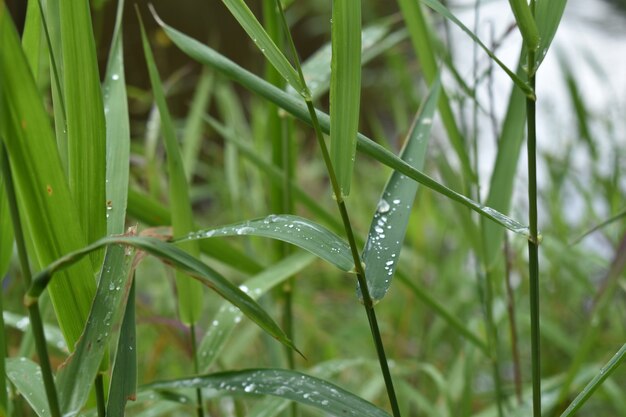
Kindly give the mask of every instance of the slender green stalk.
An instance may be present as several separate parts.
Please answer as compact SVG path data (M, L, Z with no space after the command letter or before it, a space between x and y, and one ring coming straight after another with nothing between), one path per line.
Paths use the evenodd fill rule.
M104 381L102 372L98 374L95 379L96 404L98 417L106 417L106 401L104 391Z
M531 363L532 373L533 417L541 417L541 383L540 360L539 295L538 241L537 191L536 156L536 102L535 95L527 95L526 100L527 117L528 193L530 238L528 242L530 291L531 337ZM535 50L528 47L528 82L530 87L534 92L536 83L535 64ZM533 18L535 14L535 1L531 0L530 5Z
M197 344L195 326L193 323L189 327L194 367L194 372L197 376L200 373L199 366ZM202 392L202 388L196 388L197 409L197 413L198 417L204 417L203 399Z
M44 332L42 319L39 311L38 302L36 301L28 305L28 311L37 351L39 358L43 381L50 410L51 417L61 417L59 403L51 366L49 359ZM2 175L4 178L11 216L13 224L15 240L19 259L26 288L30 287L32 279L24 237L17 205L17 199L13 183L9 162L4 144L0 145L0 157L2 169Z
M505 276L507 299L507 306L509 319L509 323L511 343L511 350L513 365L513 374L515 386L515 394L519 405L522 405L523 401L522 390L522 379L520 358L516 317L515 298L514 300L513 288L511 280L511 273L512 267L510 246L508 237L505 234L504 242Z

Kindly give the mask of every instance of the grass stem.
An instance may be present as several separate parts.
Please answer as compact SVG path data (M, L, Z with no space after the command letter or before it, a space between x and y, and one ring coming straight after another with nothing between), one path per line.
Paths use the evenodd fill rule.
M28 312L35 341L36 348L39 359L46 394L50 410L51 417L61 417L59 403L45 338L43 324L37 300L28 306ZM17 205L17 199L8 158L4 144L0 145L0 158L2 170L2 175L5 181L7 197L14 230L14 236L23 277L25 282L25 287L29 288L32 281L32 276L29 263L27 251Z
M191 343L193 360L194 366L194 372L197 376L199 373L199 366L196 335L195 329L195 325L191 324L189 327ZM204 417L203 399L201 387L196 389L197 411L197 417Z

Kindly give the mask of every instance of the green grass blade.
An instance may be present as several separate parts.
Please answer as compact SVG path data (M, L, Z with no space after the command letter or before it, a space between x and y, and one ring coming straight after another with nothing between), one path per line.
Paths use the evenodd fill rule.
M199 369L205 373L219 356L225 344L242 318L242 313L225 302L219 309L206 333L198 347ZM277 286L312 263L315 257L304 251L291 255L246 281L240 288L256 300L268 290Z
M121 326L119 339L112 374L106 410L108 417L124 417L126 401L135 399L137 387L137 354L136 335L135 312L135 283L133 279Z
M525 96L519 89L513 88L510 94L506 115L502 127L495 164L491 175L489 191L485 204L505 214L509 211L514 187L514 182L521 150L524 139L526 116L526 109ZM490 222L484 222L483 227L484 246L485 250L484 259L485 265L489 268L499 257L504 236L503 229ZM518 70L519 75L522 71L521 66Z
M398 2L415 51L415 54L419 61L425 78L430 86L434 82L439 71L437 60L431 39L432 34L427 24L421 5L418 1L410 0L399 0ZM439 112L450 142L460 161L465 175L469 180L475 177L464 141L458 126L448 98L444 90L442 91L439 104Z
M202 72L196 87L192 102L186 122L182 143L182 159L186 174L187 182L191 181L193 177L202 141L203 121L203 116L207 109L209 103L214 82L214 75L206 67Z
M279 48L275 44L243 0L222 0L231 13L266 58L290 85L298 91L302 93L306 92L306 87L302 85L298 74ZM157 13L153 13L155 17Z
M404 240L411 210L419 184L394 170L383 191L371 224L362 257L366 267L366 275L369 291L373 301L380 301L386 294L391 284L391 280L399 262L400 253ZM408 135L404 148L401 153L401 158L415 168L419 170L423 169L434 115L438 103L441 86L439 77L433 84L431 90ZM362 299L361 291L358 289L359 298Z
M36 259L40 265L50 263L62 255L85 245L85 237L77 221L78 215L68 188L48 116L44 109L33 78L20 46L18 37L6 9L0 9L0 112L0 134L5 143L11 163L23 221L32 238ZM95 287L92 267L87 259L67 271L68 277L55 283L50 287L50 295L53 302L59 323L69 346L73 347L81 333L88 314Z
M527 0L509 0L509 3L513 12L519 30L525 43L525 47L532 50L538 49L539 43L539 32L534 18Z
M311 92L311 96L314 101L327 93L330 87L331 71L332 49L331 42L325 44L314 53L303 63L302 68L303 74L308 87ZM388 45L383 50L377 47L393 36L395 40L398 38L393 35L388 36L391 25L389 19L384 21L375 23L364 28L361 34L361 65L363 65L381 54L393 45L393 43ZM293 95L300 96L300 92L295 90L289 85L286 90Z
M9 416L11 407L8 397L8 389L6 368L7 348L8 345L6 335L6 329L4 319L4 313L0 317L0 415L5 416ZM4 311L3 294L0 292L0 314ZM0 270L0 277L4 277Z
M51 417L47 399L45 393L44 386L39 365L29 359L23 358L9 358L6 363L7 375L17 390L28 403L38 417Z
M349 196L356 151L356 146L359 121L361 78L361 0L342 0L333 2L331 39L332 43L331 77L330 94L330 121L331 125L330 134L331 141L330 150L332 164L343 196Z
M29 1L27 5L26 19L24 25L24 31L22 35L22 46L33 75L36 80L39 78L40 63L40 59L42 55L41 51L42 29L42 22L41 18L42 14L40 10L39 1Z
M345 271L352 271L354 267L353 259L347 243L338 236L324 227L302 217L291 215L270 215L262 219L257 219L213 229L200 230L178 240L178 242L191 241L221 236L239 236L244 235L264 237L283 241L297 246L310 252Z
M250 90L275 103L299 119L311 124L308 111L304 102L293 97L240 67L212 49L164 24L163 28L170 39L184 52L197 61L215 68L226 76L235 80ZM359 133L357 140L357 149L425 186L463 205L508 229L529 238L529 232L527 227L492 208L482 205L459 193L444 186L420 171L415 169L392 153L365 136ZM329 116L318 110L317 115L322 129L325 133L329 133Z
M57 384L61 410L64 415L73 415L80 410L88 398L91 387L105 355L113 330L130 291L134 250L115 245L107 248L105 259L105 266L102 270L96 294L87 325L74 351L66 361L57 376Z
M248 317L256 323L265 331L285 345L295 349L293 344L265 311L253 300L246 294L216 271L176 246L154 238L140 237L111 236L102 239L56 260L44 269L33 279L33 283L26 296L26 304L31 303L39 297L51 281L54 273L79 261L87 254L102 247L115 244L132 246L161 259L168 264L182 270L214 291L237 307Z
M12 223L9 211L7 196L4 187L4 181L0 176L0 278L4 277L9 267L11 258L13 253L13 246L14 240Z
M92 29L89 1L60 0L60 29L61 33L65 104L66 108L66 122L68 146L68 180L73 199L76 205L78 220L82 226L86 242L94 241L106 235L106 191L105 187L106 167L106 134L104 112L94 38ZM91 255L94 273L99 269L103 258L103 253L95 253Z
M500 66L510 78L527 96L532 97L536 96L533 89L521 78L511 70L500 60L495 55L476 35L459 20L440 2L437 0L421 0L423 3L451 21L467 34L473 41L477 43L498 66Z
M622 363L626 357L626 344L624 344L605 366L600 370L599 374L594 377L576 397L568 407L561 415L561 417L570 417L576 413L611 374L613 374Z
M558 28L567 2L567 0L536 0L536 10L535 17L540 37L539 46L536 55L536 59L535 70L539 67L545 57Z
M124 229L128 194L130 143L130 129L123 57L122 32L122 24L124 1L119 0L115 26L103 88L104 95L106 126L106 206L107 234L119 234L124 233Z
M155 100L161 117L161 123L167 158L169 177L169 195L173 232L175 236L181 236L192 231L194 227L193 216L188 190L188 186L174 127L167 105L162 84L141 18L138 14L140 22L142 42L145 56ZM189 325L195 323L201 314L203 289L199 283L190 279L181 272L177 272L176 280L180 320ZM198 256L200 252L198 242L187 242L182 247L193 256Z
M268 395L286 399L317 408L332 415L343 416L368 417L389 417L386 412L357 396L339 387L324 380L295 371L276 369L252 369L233 372L225 372L175 380L151 383L142 388L147 389L205 388L211 388L241 395Z

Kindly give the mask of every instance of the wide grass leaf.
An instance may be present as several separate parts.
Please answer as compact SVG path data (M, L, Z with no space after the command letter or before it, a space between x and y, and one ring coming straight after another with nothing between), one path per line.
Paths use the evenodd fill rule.
M223 236L239 236L244 235L264 237L283 241L297 246L310 252L336 266L345 272L354 270L354 264L348 244L334 233L324 227L309 220L295 215L270 215L264 218L256 219L212 229L201 230L178 240L180 242Z
M155 100L159 111L166 152L169 177L169 200L173 232L175 236L180 236L191 232L194 228L194 223L186 176L173 122L165 99L165 95L163 87L140 15L138 15L140 22L142 43ZM188 325L195 323L201 314L203 289L201 284L191 279L178 270L176 276L176 281L178 301L178 309L181 320ZM181 247L195 257L199 256L200 250L198 243L193 241L184 243Z
M330 99L330 135L331 141L330 148L331 160L342 196L349 196L350 187L355 159L360 107L361 72L361 0L338 0L333 2L331 39L332 45Z
M411 210L419 184L394 170L388 181L378 203L369 231L362 257L365 264L366 277L370 294L374 302L381 300L387 292L391 284L391 280L399 262L400 253L404 240ZM423 169L434 115L437 106L441 84L437 77L422 108L414 122L401 155L402 159L418 170ZM362 294L359 288L358 295L362 300Z
M127 248L117 245L107 247L105 259L105 266L101 272L95 299L84 331L74 351L66 361L57 376L57 387L59 394L59 401L62 413L73 415L79 411L87 400L92 385L107 350L114 326L120 316L127 299L132 281L132 268L135 251L131 248Z
M519 30L525 42L525 47L531 50L537 49L539 45L539 34L535 19L531 11L531 8L526 0L509 0L509 3L513 12Z
M28 403L37 416L42 417L50 417L50 413L47 398L45 392L40 366L29 359L23 357L21 358L8 358L6 361L6 369L7 375L17 390Z
M451 21L467 34L473 41L477 43L498 66L500 66L516 85L530 97L534 97L535 94L532 88L520 77L516 74L503 63L474 33L449 11L450 10L438 0L421 0L423 3Z
M94 36L91 22L90 5L89 0L59 0L60 10L60 26L64 84L64 93L68 149L68 181L81 225L87 242L92 242L106 235L106 194L105 187L106 165L106 135L104 111ZM91 255L94 273L100 268L104 254L100 251Z
M197 61L214 68L226 76L236 81L245 87L279 106L297 118L310 124L311 120L305 102L286 93L239 66L214 50L162 23L164 29L168 37L184 52ZM427 187L467 207L485 217L514 232L529 238L530 234L527 227L492 208L484 206L469 198L447 187L409 165L394 154L359 132L357 139L357 149L382 163ZM317 116L323 133L329 133L329 115L317 110Z
M64 254L85 246L86 238L78 221L78 214L68 187L68 180L64 173L53 133L34 80L21 48L17 34L6 9L0 8L0 102L0 133L7 149L22 217L26 229L32 238L34 251L33 258L39 265L47 265ZM68 270L65 278L54 282L50 288L50 294L60 325L69 347L73 347L84 327L95 290L94 268L86 258ZM102 211L104 219L104 200L100 200Z
M242 318L242 312L225 301L215 315L205 335L198 346L199 369L207 372L209 368L219 356L226 342ZM307 252L298 252L269 267L259 274L249 279L241 285L240 289L249 295L254 301L270 289L275 287L311 264L315 257Z
M122 234L124 230L128 195L130 144L130 131L123 56L122 33L122 24L124 1L120 0L118 6L116 20L103 87L103 96L105 105L106 131L106 206L107 234Z
M109 236L54 261L34 278L33 283L26 296L27 304L38 298L52 279L52 275L58 270L77 262L87 254L102 247L115 244L131 246L150 254L177 268L182 270L216 292L237 307L248 317L269 334L285 345L295 349L293 344L284 333L265 311L259 305L240 289L206 264L174 245L152 237Z
M143 386L143 389L210 388L240 395L268 395L286 399L317 408L331 415L338 416L373 417L389 417L387 413L363 399L327 381L295 371L276 369L251 369L239 371L219 373L153 383Z

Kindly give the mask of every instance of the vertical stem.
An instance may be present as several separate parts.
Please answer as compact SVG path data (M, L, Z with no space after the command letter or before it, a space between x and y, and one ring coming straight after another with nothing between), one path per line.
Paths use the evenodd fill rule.
M533 417L541 417L541 382L540 361L539 294L538 239L537 191L536 160L536 98L527 96L526 100L527 114L527 130L528 138L527 142L529 218L530 238L528 242L530 291L531 337L531 358L533 405ZM536 86L535 63L535 51L528 48L528 65L527 65L529 85L534 92ZM533 18L535 14L535 0L531 0L530 5Z
M197 354L197 343L196 338L195 325L191 324L189 327L192 349L192 353L194 365L194 373L199 375L199 364ZM198 417L204 417L204 413L202 392L201 388L197 388L196 391L197 409L197 413Z
M36 348L40 363L44 385L51 415L53 417L61 417L57 393L49 358L44 333L43 324L37 301L29 305L28 310L32 329L35 340ZM16 245L19 259L26 288L30 287L32 281L32 277L17 205L17 201L9 162L3 142L0 146L0 156L2 172L6 187L7 197L13 225Z
M106 417L106 402L104 392L104 382L102 373L98 373L95 380L95 386L97 409L98 417Z
M518 343L516 319L515 308L515 302L511 280L511 252L509 246L509 240L507 235L505 233L504 242L505 274L505 278L507 297L507 305L509 316L509 322L513 368L515 388L515 392L519 405L522 405L523 400L522 393L522 378Z

